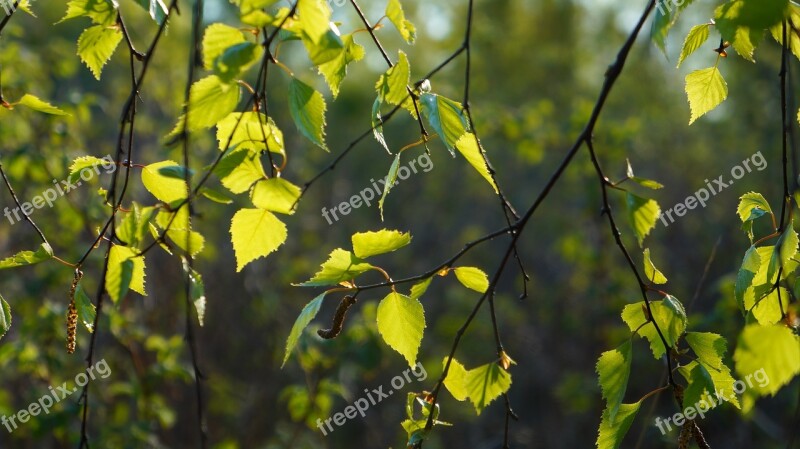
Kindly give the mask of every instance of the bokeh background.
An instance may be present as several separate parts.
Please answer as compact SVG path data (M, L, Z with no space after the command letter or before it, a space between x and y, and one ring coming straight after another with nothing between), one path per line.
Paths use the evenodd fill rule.
M284 369L279 369L286 337L298 312L317 292L290 286L310 277L333 248L348 247L351 233L386 228L411 231L412 245L378 260L395 278L419 274L445 260L466 242L505 225L496 198L481 177L460 157L453 159L438 141L431 145L432 171L415 175L392 190L382 224L376 207L361 207L330 226L319 211L346 200L386 173L392 158L370 138L309 190L295 215L288 218L289 240L279 251L237 273L227 228L237 207L198 202L195 224L209 242L195 264L204 277L208 302L205 326L197 332L211 444L214 449L343 448L404 448L404 394L396 394L324 437L313 423L343 409L370 388L386 385L405 368L403 358L382 343L374 322L376 304L387 292L361 294L341 337L329 342L316 338L314 330L328 325L335 302L327 303ZM744 323L733 296L733 276L749 243L734 214L738 196L755 189L777 205L781 194L780 162L779 46L765 38L754 65L733 54L720 65L731 93L723 106L691 126L682 78L691 70L714 64L714 37L680 69L675 68L682 38L690 26L709 19L715 2L700 2L677 23L665 57L648 39L648 23L596 129L596 147L609 176L623 178L627 157L638 175L660 181L667 187L651 194L665 210L760 150L769 163L764 171L755 171L666 228L660 222L647 240L655 262L670 280L667 288L689 308L690 330L717 332L729 338L729 354ZM505 349L516 361L510 398L520 420L511 424L512 448L593 448L603 406L594 370L597 357L629 336L619 317L623 305L640 300L637 287L600 214L601 196L588 155L582 151L528 226L519 247L531 279L529 297L520 301L521 280L515 269L506 270L496 301ZM473 36L472 106L478 130L510 201L523 211L532 202L585 123L609 65L644 6L644 1L477 0ZM30 91L71 112L69 117L52 117L26 110L0 111L0 157L20 198L29 199L62 178L75 156L114 154L120 112L129 88L127 52L121 46L97 82L75 54L77 37L89 21L74 20L54 25L66 12L63 1L35 0L36 18L16 13L0 39L3 95L12 99ZM106 359L114 374L93 383L89 425L93 448L198 448L191 362L186 344L181 263L163 252L153 252L147 262L147 298L132 293L115 307L106 307L100 322L96 359ZM0 342L0 415L12 414L83 370L89 335L81 327L76 355L64 352L65 316L72 270L55 262L0 272L0 291L12 307L13 328ZM286 107L287 76L276 69L270 75L270 112L285 134L291 162L284 176L298 184L310 179L369 126L374 83L386 67L365 32L356 39L368 49L365 60L352 66L336 102L321 79L306 67L301 44L284 45L280 56L307 82L314 82L328 99L328 155L297 134ZM190 3L181 3L181 15L170 24L143 87L136 127L136 150L143 164L180 158L180 149L163 144L181 109L190 41ZM747 417L726 405L699 423L714 448L785 448L794 426L799 386L797 379L775 398L761 399ZM408 47L389 23L377 32L390 55L406 51L417 80L459 47L463 38L467 1L403 0L408 16L418 27L418 43ZM423 298L428 324L420 355L429 379L406 386L403 393L432 389L455 333L479 297L449 279L435 282ZM79 259L107 213L96 191L110 180L104 176L33 215L62 259ZM502 448L503 407L499 400L477 417L473 408L443 393L441 418L455 426L438 428L426 448ZM1 448L76 448L80 427L77 395L10 434L0 427ZM661 435L652 420L675 412L672 400L665 393L647 401L622 447L675 448L678 434ZM495 355L489 313L484 309L470 328L456 356L468 367L490 362ZM664 367L639 339L626 401L632 402L663 383ZM7 255L39 245L30 226L0 222L0 254ZM119 0L135 44L145 49L157 27L132 0ZM457 99L463 95L463 57L432 79L433 91ZM505 245L500 238L470 253L462 262L493 272ZM419 139L415 122L405 114L386 126L387 139L396 148ZM210 132L195 134L191 150L198 169L215 158L216 144ZM222 0L206 0L205 21L238 24L235 7ZM333 4L335 18L345 33L360 27L351 6ZM102 262L99 250L85 269L84 286L94 292ZM612 198L629 248L638 247L624 218L622 195ZM372 22L383 15L384 1L362 3ZM132 199L154 203L134 177ZM0 188L0 206L13 206L8 192Z

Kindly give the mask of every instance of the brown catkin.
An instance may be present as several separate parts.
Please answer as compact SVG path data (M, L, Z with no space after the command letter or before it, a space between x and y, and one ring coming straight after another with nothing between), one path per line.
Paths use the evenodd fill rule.
M331 329L321 329L317 332L320 337L324 339L332 339L338 336L343 328L345 318L348 310L357 300L353 297L348 295L343 298L336 310Z
M69 295L69 300L70 300L68 308L66 322L67 320L67 345L66 345L68 354L72 354L75 352L76 344L76 336L78 316L75 300L75 292L78 284L83 274L79 269L76 269L74 278L71 287Z

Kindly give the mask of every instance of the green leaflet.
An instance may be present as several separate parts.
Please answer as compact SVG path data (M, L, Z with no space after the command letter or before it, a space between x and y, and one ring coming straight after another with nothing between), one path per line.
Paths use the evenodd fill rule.
M214 126L234 110L239 102L240 98L240 87L235 83L226 81L216 75L210 75L193 83L190 90L188 109L189 113L189 121L186 126L188 131L196 131ZM180 135L183 131L186 115L182 114L169 136Z
M614 420L611 418L609 409L604 410L598 433L598 438L596 444L597 449L618 449L621 443L631 426L639 410L641 402L630 404L621 404Z
M243 33L238 29L219 23L211 24L206 30L203 39L203 62L205 70L212 70L225 81L231 81L257 61L261 50L258 45L248 41Z
M611 421L614 421L622 402L628 383L632 362L631 351L632 347L631 340L629 339L617 348L613 350L604 352L600 357L596 365L596 371L598 375L603 398L606 400L609 417Z
M723 360L724 355L727 350L727 343L724 337L720 335L712 333L688 332L685 337L687 342L698 358L701 362L715 369L720 369L723 365Z
M349 64L362 60L365 55L364 47L356 43L353 38L352 34L342 37L343 47L338 56L318 66L319 73L323 75L330 88L334 98L338 96L340 90L340 86L347 74L347 68Z
M640 246L642 245L644 239L655 226L660 213L660 208L655 200L643 198L628 192L627 191L626 196L627 214L629 222L634 231Z
M656 268L652 261L650 257L650 252L649 248L645 248L643 253L644 261L644 271L646 279L656 284L664 284L667 282L667 278Z
M736 371L742 379L749 375L763 375L769 382L753 382L752 386L748 385L748 391L753 392L761 396L770 395L774 396L780 389L800 373L800 337L794 334L792 330L782 325L772 325L764 326L757 324L750 324L741 332L733 357L736 367Z
M6 300L0 294L0 339L7 333L11 326L12 322L12 318L11 314L10 307Z
M714 394L715 390L715 385L708 370L700 363L694 363L691 367L687 366L679 368L683 376L688 380L688 385L684 392L683 405L684 408L692 407L700 403L702 398Z
M386 344L399 353L405 358L409 365L413 367L416 363L417 355L422 340L425 323L424 309L421 303L417 300L396 292L391 292L379 303L377 311L377 322L378 330Z
M213 172L220 177L221 183L230 191L235 194L242 193L250 189L253 184L262 179L267 179L263 166L260 159L260 152L256 150L248 150L244 149L234 151L224 157L217 166Z
M381 75L375 87L379 101L394 105L403 105L416 119L416 110L414 106L413 101L408 93L408 86L410 82L410 65L406 54L402 51L398 51L398 60L396 64Z
M447 375L444 381L444 385L454 398L459 401L465 401L469 396L469 392L467 386L467 376L468 372L460 362L453 358L450 365ZM443 360L443 368L447 362L447 356Z
M269 211L260 209L249 209L245 208L236 212L232 219L230 230L232 243L237 262L237 272L241 271L249 263L261 257L265 257L280 247L286 240L288 235L285 224Z
M289 336L287 340L285 352L281 367L283 367L297 343L303 331L318 313L327 292L324 292L315 298L304 307L295 322L292 328Z
M489 284L489 279L485 272L475 267L455 267L453 270L459 282L466 287L480 293L484 293L488 290Z
M668 295L663 301L650 301L652 314L669 346L673 347L685 330L688 322L684 308L675 297ZM648 321L644 313L644 301L624 306L622 318L631 331L638 329L638 334L649 341L653 356L658 359L664 355L666 351L653 323Z
M737 213L743 223L750 220L753 220L762 216L766 213L773 214L769 204L765 198L760 193L750 192L741 197L737 209Z
M251 198L255 206L259 208L279 213L291 215L295 212L294 208L300 197L301 188L282 178L272 178L265 180L261 180L256 183L252 190L252 194Z
M460 137L455 144L456 148L465 158L491 186L496 193L499 191L489 170L488 164L485 153L483 153L477 138L473 133L467 132Z
M98 174L101 167L108 173L116 169L114 161L108 157L104 158L100 158L89 156L83 156L75 159L69 168L69 174L68 181L74 184L80 179L82 170L89 169L95 170Z
M182 264L184 271L188 278L190 285L190 297L195 307L199 324L202 328L204 321L206 309L206 300L204 283L201 274L190 267L187 259L183 258L182 260Z
M118 45L123 38L122 32L118 29L108 27L104 25L96 25L85 29L78 39L78 47L77 54L86 65L90 69L97 80L99 80L104 66L112 56Z
M371 125L373 129L373 136L390 155L392 154L388 146L384 135L382 123L383 123L381 114L380 109L382 102L380 97L378 97L373 104L371 119Z
M690 125L702 116L714 109L726 99L728 94L727 84L723 78L717 66L694 71L686 76L685 90L687 94L691 112Z
M325 118L326 104L322 95L311 87L295 78L293 78L289 86L289 105L291 115L299 131L312 142L324 150L329 151L325 142Z
M115 23L117 12L112 1L108 0L70 0L67 4L67 10L66 14L58 23L62 22L69 19L81 17L89 17L96 25L109 26Z
M470 131L467 118L463 112L463 106L459 103L442 96L430 93L423 93L420 97L420 102L423 116L427 119L430 125L433 129L440 137L450 152L454 154L453 150L461 136Z
M94 323L96 315L96 310L94 305L89 298L82 285L82 281L80 281L76 287L74 296L76 308L78 313L78 319L91 334L94 330Z
M245 113L233 112L217 123L217 138L220 151L230 148L248 149L255 151L261 151L265 150L285 156L285 151L283 134L272 119L261 113L250 111Z
M356 257L363 259L376 255L382 254L395 251L407 245L411 242L411 235L408 233L404 233L394 230L388 230L384 229L376 232L366 232L353 234L351 238L353 247L353 251Z
M414 25L408 20L406 18L399 0L389 0L386 8L385 15L394 25L405 41L410 44L413 44L416 38L416 30Z
M27 107L36 111L48 114L55 115L66 116L70 114L33 95L29 94L26 94L15 104Z
M297 285L302 286L333 286L345 281L349 281L353 279L357 276L373 269L372 265L358 258L352 253L341 248L337 248L330 253L328 260L321 265L321 269L310 280Z
M0 261L0 270L10 268L40 263L53 257L53 251L49 244L43 242L36 251L22 251L12 256L6 258Z
M711 24L703 24L694 26L689 32L686 37L682 48L677 66L680 67L684 60L702 46L709 38Z
M512 383L511 374L500 366L497 362L493 362L467 371L465 378L465 383L469 398L479 415L486 406L499 396L508 391Z
M132 248L118 245L113 245L110 250L108 258L108 267L105 284L105 288L113 302L117 303L121 299L126 295L129 289L135 291L143 296L147 295L145 289L145 263L144 256L137 256L137 254Z
M415 284L411 288L409 296L413 299L418 299L426 292L432 281L434 277L429 277Z
M319 43L322 38L330 29L329 25L331 12L329 7L321 0L298 0L296 9L302 29L314 43Z
M401 153L398 152L395 156L391 165L388 173L385 179L386 181L384 185L383 190L381 197L379 201L379 209L382 222L384 217L383 216L384 204L386 198L391 189L395 184L397 180L399 169L400 157Z
M187 186L183 179L168 175L168 172L163 172L162 169L169 168L181 169L182 167L173 161L168 160L145 166L141 171L142 182L144 186L154 197L163 202L169 204L182 201L187 195Z

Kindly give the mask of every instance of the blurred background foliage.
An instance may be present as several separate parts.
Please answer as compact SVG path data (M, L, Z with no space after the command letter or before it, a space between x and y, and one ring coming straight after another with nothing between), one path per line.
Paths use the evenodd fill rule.
M205 279L208 301L205 325L198 334L213 449L404 447L404 393L393 396L324 437L314 423L344 408L370 388L385 385L405 368L403 359L381 342L374 323L376 304L385 291L361 295L340 338L322 342L314 331L329 324L334 301L326 305L283 371L278 368L292 321L315 293L289 285L307 279L332 248L348 247L351 233L385 227L410 231L414 239L408 249L377 259L395 278L418 274L448 258L466 242L505 224L495 196L463 158L453 159L438 141L430 145L434 170L415 175L392 190L382 224L376 207L361 207L331 225L320 215L385 175L392 158L373 140L367 140L306 194L296 215L288 218L289 240L280 251L236 274L227 226L236 207L199 202L195 224L209 242L195 265ZM714 5L703 3L680 19L666 58L644 36L638 42L597 128L596 147L609 174L622 179L628 157L638 175L662 181L666 188L653 194L665 210L759 150L769 160L768 168L750 174L670 226L659 223L648 240L656 264L670 279L669 289L689 307L691 331L717 331L728 338L730 355L743 322L733 297L733 275L748 244L734 214L738 196L755 189L777 204L780 197L780 129L777 44L760 47L755 65L732 55L721 65L732 95L721 108L690 127L682 76L716 57L711 42L681 70L674 69L681 38L691 25L707 20ZM602 406L595 370L597 356L629 336L618 315L625 304L638 301L637 288L600 215L600 191L587 153L582 152L527 229L519 248L531 278L529 297L520 301L521 278L509 269L496 300L505 348L516 361L510 400L521 420L512 423L512 448L593 447ZM524 211L539 191L587 119L607 68L641 10L642 2L546 0L478 0L473 45L472 105L479 133L511 202ZM76 20L53 25L65 14L62 2L38 0L32 4L39 18L16 13L0 39L3 95L11 101L31 92L70 112L69 117L52 117L26 110L0 110L1 159L21 199L25 201L64 177L75 156L114 154L119 116L130 83L126 50L117 52L98 83L75 55L77 37L88 23ZM181 264L162 252L147 261L148 298L131 294L116 306L103 309L96 358L107 360L114 374L91 385L90 431L93 448L197 448L194 390L185 334ZM0 344L0 414L9 416L83 370L89 335L81 327L76 355L64 352L65 316L72 270L54 262L0 273L0 286L14 313L13 327ZM270 112L285 134L291 163L285 175L299 184L320 171L359 134L368 129L375 82L386 67L364 32L356 39L367 48L367 58L352 67L337 101L307 65L300 44L288 44L280 51L294 71L328 95L328 155L301 138L287 113L285 73L270 73ZM164 138L174 124L182 103L190 38L190 3L181 3L181 15L170 24L142 89L135 144L142 164L180 157L178 148L165 147ZM390 54L408 52L414 79L419 79L462 44L466 1L402 1L418 32L417 44L409 48L390 25L377 32ZM777 397L760 401L749 416L741 417L730 405L716 409L700 423L712 447L785 448L797 401L797 379ZM420 354L429 379L406 386L403 393L431 389L455 334L478 298L449 279L436 280L423 299L428 325ZM96 190L109 180L106 175L33 215L61 258L78 260L107 212ZM494 403L481 416L444 394L441 418L456 425L437 429L427 448L501 448L503 407ZM74 448L81 429L76 395L10 433L0 428L0 448ZM644 407L622 447L675 448L677 433L661 436L652 419L675 413L673 402L663 393ZM469 367L490 362L495 356L488 310L481 311L456 356ZM651 358L644 341L635 341L634 371L625 401L632 402L663 382L663 365ZM120 0L135 45L145 48L156 29L146 12L130 0ZM7 224L0 225L0 255L37 247L37 237L26 224ZM458 100L463 94L463 58L432 79L434 91ZM394 149L418 139L418 128L406 114L385 127ZM493 271L504 245L499 239L468 255L461 263ZM192 151L199 168L213 160L217 146L210 131L194 135ZM223 0L206 0L206 21L237 24L234 7ZM333 2L335 18L347 32L360 27L351 7ZM94 292L101 265L97 252L85 269L84 286ZM383 14L384 2L363 2L366 15L374 22ZM152 202L135 177L132 198ZM5 189L0 189L0 205L14 206ZM625 241L636 247L630 228L624 228ZM617 211L624 207L622 196L613 199Z

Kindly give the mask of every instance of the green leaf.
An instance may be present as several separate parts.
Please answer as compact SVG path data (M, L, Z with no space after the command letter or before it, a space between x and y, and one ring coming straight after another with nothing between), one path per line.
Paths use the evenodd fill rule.
M467 118L463 112L463 106L459 103L444 97L430 93L423 93L420 97L420 102L423 114L433 129L440 137L450 152L454 154L453 150L460 138L466 133L470 131Z
M149 225L157 213L156 207L142 207L135 202L133 202L131 211L127 212L116 230L118 237L129 246L139 248L148 232Z
M53 257L53 253L52 249L48 243L42 243L38 249L35 252L31 251L22 251L10 257L4 259L0 261L0 269L4 269L36 264L47 260Z
M302 310L295 322L292 328L289 336L287 340L284 358L281 367L283 367L297 343L304 330L308 325L316 316L319 311L325 296L328 292L324 292L307 304Z
M738 344L733 356L736 366L736 370L742 380L749 375L757 376L768 379L768 382L753 382L747 390L762 396L767 395L775 395L783 386L788 384L796 375L800 374L800 337L794 334L792 330L782 325L763 326L756 324L750 324L744 328L738 339Z
M187 127L187 131L195 131L215 126L235 109L240 99L240 89L236 83L227 83L216 75L210 75L195 82L190 88L189 103L189 121ZM185 114L180 117L174 129L170 132L170 136L178 135L184 131Z
M676 18L677 14L672 11L671 5L671 1L667 1L662 3L657 3L658 7L654 10L654 17L651 29L651 39L666 56L666 41L669 31L674 23ZM665 5L669 9L664 9Z
M100 79L103 67L112 56L118 45L123 38L122 32L118 29L108 27L104 25L96 25L85 29L78 39L78 47L77 54L92 72L96 79Z
M366 232L353 234L351 239L353 247L353 251L356 257L363 259L376 255L392 252L405 246L411 242L411 235L408 233L404 233L394 230L388 230L384 229L376 232Z
M465 401L469 396L469 392L467 386L467 376L468 372L460 362L453 358L450 365L447 375L444 381L444 385L454 398L459 401ZM447 356L443 360L443 368L447 362Z
M160 25L166 18L168 13L168 9L163 0L136 0L136 2L146 10L148 11L151 18L155 21Z
M340 52L338 56L318 66L318 70L325 78L335 99L339 95L340 86L347 74L347 68L349 64L362 60L365 55L364 47L355 42L352 35L347 35L342 38L344 48Z
M800 58L800 37L797 33L790 31L794 29L800 29L800 5L793 1L789 2L789 8L787 16L789 28L788 27L787 34L789 37L789 46L792 52L796 57ZM770 32L776 42L783 46L783 28L782 23L779 23L770 28Z
M604 352L598 360L596 367L603 398L606 400L610 420L614 421L624 398L625 393L628 383L632 363L631 352L632 345L630 338L627 341L614 350Z
M94 330L94 323L96 315L96 311L95 307L86 293L80 281L76 287L74 296L76 309L78 314L78 319L86 328L91 334Z
M261 257L265 257L280 247L287 240L287 230L285 224L269 211L258 209L239 209L232 219L230 230L233 247L237 262L237 272L241 271L247 264Z
M496 362L494 362L469 370L466 375L466 386L470 400L475 408L478 416L485 407L495 399L509 390L512 382L511 375Z
M710 374L703 364L694 363L689 371L686 366L679 369L689 372L683 373L689 383L684 392L683 405L684 409L699 404L704 397L712 395L715 391L715 386Z
M410 366L415 366L418 351L422 341L425 325L424 308L419 301L396 292L392 292L379 303L377 311L377 320L378 330L385 342L404 357Z
M384 203L387 196L392 187L394 186L397 181L398 173L399 171L400 155L399 151L395 156L391 165L388 173L385 179L386 181L384 185L383 190L381 197L379 201L379 209L382 222L384 217L383 218Z
M743 314L747 311L745 304L745 293L752 287L755 276L759 269L761 262L759 252L755 246L751 246L746 252L736 279L734 293L737 301Z
M640 246L642 245L644 239L655 226L660 213L660 208L655 200L643 198L628 192L626 196L627 213L629 221Z
M255 150L237 150L224 157L217 166L214 171L220 178L222 185L235 194L243 193L248 190L256 182L263 179L267 179L263 166L260 159L260 152Z
M679 67L686 58L698 49L707 41L709 37L711 24L707 23L692 27L686 37L682 48L677 66Z
M699 118L714 109L726 99L728 94L727 85L717 66L708 68L694 71L686 76L686 85L685 90L687 94L691 110L690 125Z
M763 215L756 212L760 211L772 214L772 211L768 202L760 193L750 192L741 197L737 209L737 213L743 223L749 220L753 220L754 211L757 218Z
M778 250L773 252L769 264L767 275L767 279L772 279L781 268L785 268L790 262L797 252L799 242L797 233L793 228L793 220L791 220L784 231L779 238L775 246Z
M329 151L325 142L325 116L326 106L325 101L322 95L311 87L295 78L293 78L289 86L289 103L291 115L299 131L312 142L326 151Z
M410 298L414 299L418 299L426 292L432 281L434 277L429 277L413 285L410 292Z
M399 105L410 98L406 88L410 82L410 65L406 54L402 51L398 51L398 60L396 64L381 75L376 85L376 90L378 94L378 98L383 102L394 105Z
M727 344L725 338L718 334L712 333L688 332L685 337L687 342L698 358L702 363L716 369L720 369L723 365L723 360L724 355L727 350Z
M343 249L337 248L330 253L328 260L321 265L321 269L310 280L298 285L303 286L330 286L339 284L340 282L349 281L353 279L357 276L374 268L372 265L358 258L352 253Z
M456 142L455 147L490 185L497 194L498 188L489 170L488 163L475 135L469 132L467 132L460 137Z
M137 253L132 248L118 245L113 245L110 250L107 263L108 267L105 284L106 289L113 302L117 303L122 298L126 295L129 289L133 290L141 295L146 296L145 285L145 265L144 256L137 256Z
M115 2L107 0L70 0L67 5L67 11L65 16L58 23L62 22L69 19L80 17L88 17L92 19L93 23L106 26L114 24L116 20L116 16L117 12L115 8Z
M243 149L249 149L253 151L262 151L266 150L285 156L285 151L283 134L272 119L261 113L251 111L242 113L236 112L231 113L217 123L217 136L220 151L230 148Z
M738 27L734 33L731 45L738 55L751 62L755 62L754 55L756 47L763 35L763 30L756 30L745 27Z
M319 43L322 38L330 29L329 25L331 12L330 8L321 0L298 0L296 10L303 30L311 39L315 43Z
M188 260L184 258L183 261L183 268L188 278L190 285L190 297L195 307L199 324L202 328L204 321L206 309L206 300L204 283L201 274L189 266Z
M75 159L69 168L68 182L74 184L81 178L81 172L86 169L94 170L98 173L101 166L108 173L116 169L115 161L108 156L104 158L100 158L89 156L83 156Z
M685 330L688 322L684 308L675 297L668 295L663 301L650 301L652 314L669 346L673 347ZM656 359L662 357L666 351L652 321L648 321L644 313L644 301L624 306L622 318L632 332L639 328L638 334L649 341L652 353Z
M304 32L300 36L305 47L308 53L309 58L314 66L320 66L333 61L341 57L346 50L344 42L340 36L338 30L331 24L329 29L324 33L319 41L315 41Z
M197 232L191 230L191 223L188 210L188 205L184 205L178 211L174 212L163 211L159 212L155 220L157 225L163 230L169 228L166 232L166 236L177 246L192 256L195 256L202 251L205 245L205 240L203 236Z
M53 115L67 116L69 114L45 101L44 101L33 95L30 94L26 94L15 104L25 106L36 111Z
M386 142L383 130L382 121L382 117L380 112L380 108L382 104L381 98L379 96L373 104L371 119L371 123L374 137L389 154L392 154Z
M644 248L644 272L647 279L656 284L664 284L667 282L667 278L656 268L652 261L650 256L650 252L649 248Z
M198 192L207 198L212 201L221 204L229 204L234 203L232 199L223 193L209 188L204 187Z
M603 413L596 444L597 449L618 449L621 443L632 424L639 410L641 403L638 402L633 404L621 404L617 413L615 419L611 419L609 409L606 409Z
M733 29L739 27L746 27L761 30L768 28L778 23L784 18L789 4L789 0L732 0L718 7L715 12L715 21L718 27L722 30ZM728 40L733 40L724 33L723 36Z
M163 202L169 204L183 200L187 197L187 186L183 179L179 179L171 176L166 176L162 173L162 169L167 168L181 169L182 167L173 161L169 160L146 165L141 171L142 182L144 186L154 197Z
M294 208L301 195L301 188L282 178L272 178L265 180L261 180L256 183L252 191L252 200L254 205L259 208L279 213L291 215L295 212Z
M214 67L214 71L223 81L234 81L245 71L258 61L262 51L261 47L251 42L241 42L226 49L216 60Z
M406 42L410 44L413 44L416 38L416 30L414 24L405 18L405 15L399 0L389 0L386 8L385 15L392 22Z
M11 314L10 307L6 300L0 294L0 308L3 310L0 310L0 339L7 333L10 328L12 324L12 318Z
M213 70L215 67L215 63L219 57L223 55L226 50L234 45L246 42L245 36L239 29L220 23L214 23L207 27L204 34L202 43L203 53L203 65L206 70Z
M455 267L453 270L459 282L466 287L480 293L485 293L489 287L489 279L485 272L475 267Z
M752 308L752 313L757 322L763 325L775 324L783 320L783 311L786 311L789 304L790 295L788 290L782 287L779 287L770 291L767 295L762 298L758 299L757 303L753 304L747 304L748 309Z

